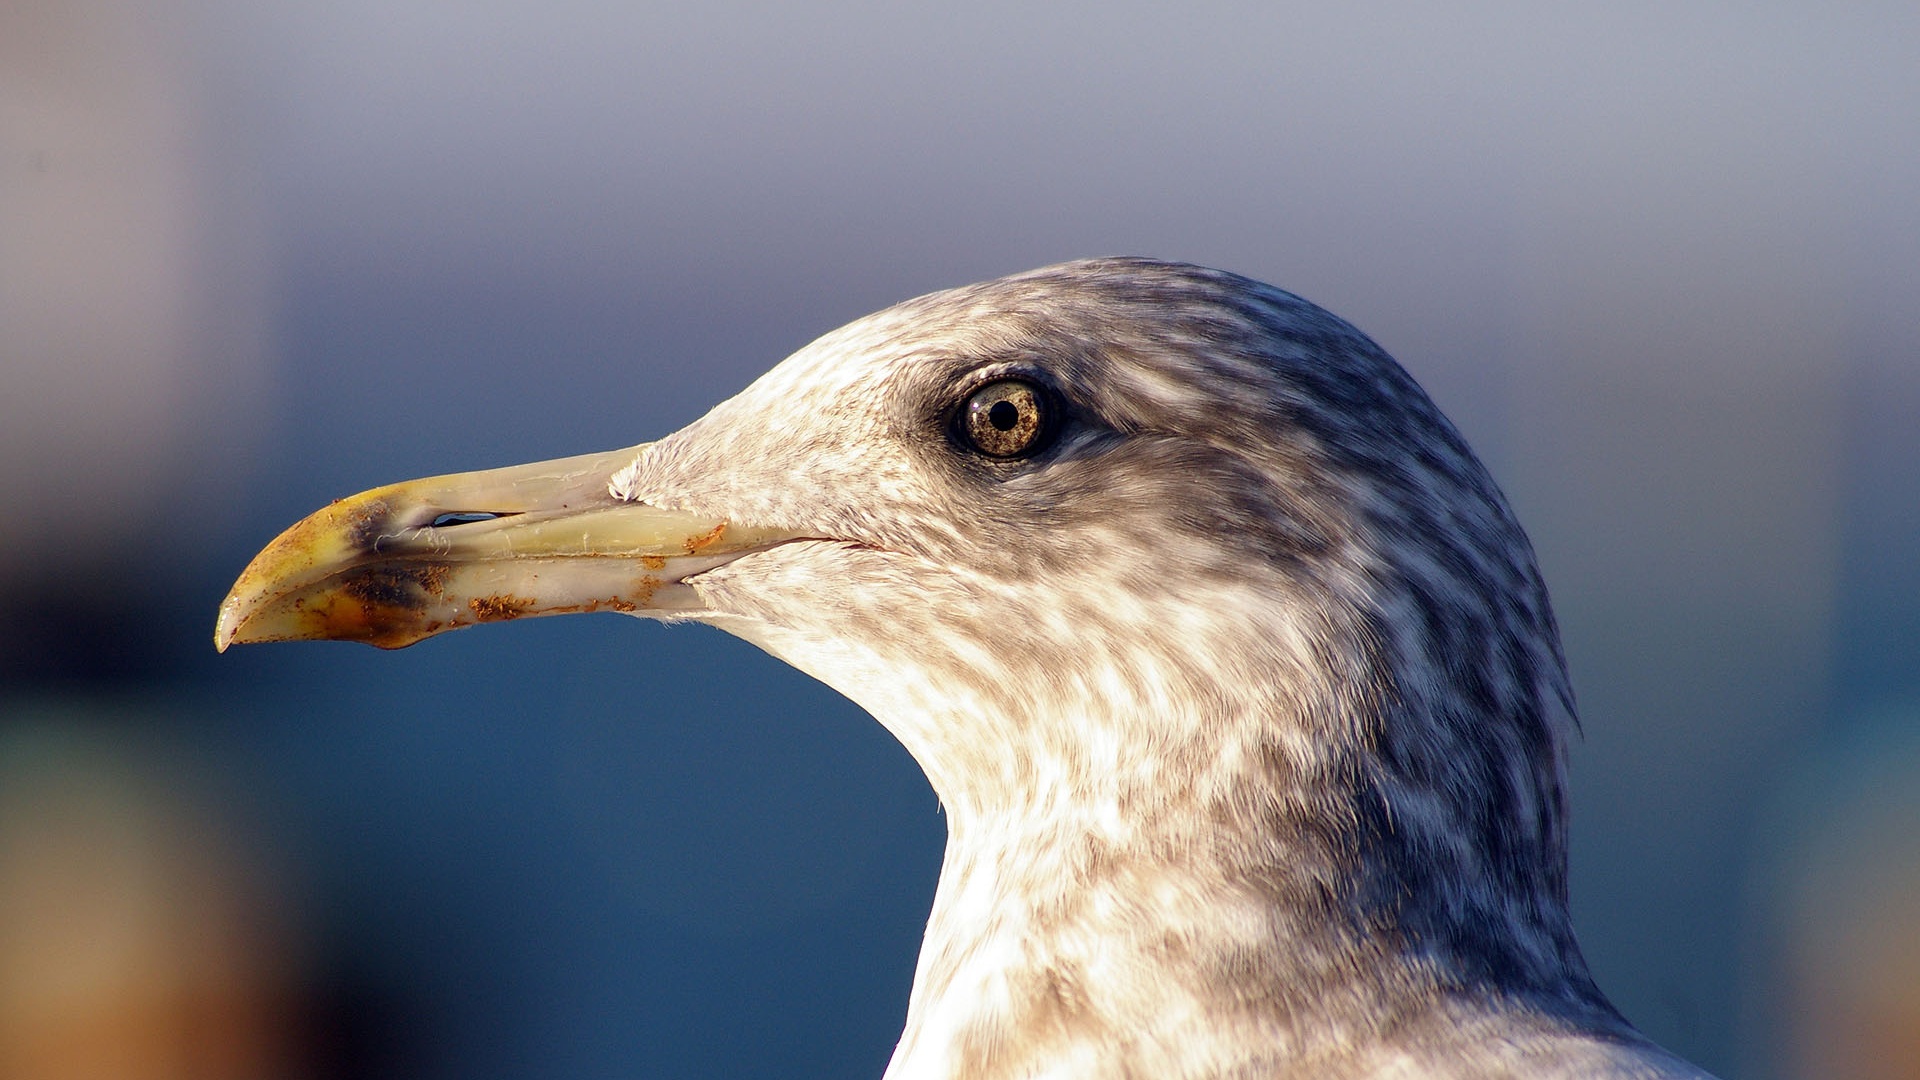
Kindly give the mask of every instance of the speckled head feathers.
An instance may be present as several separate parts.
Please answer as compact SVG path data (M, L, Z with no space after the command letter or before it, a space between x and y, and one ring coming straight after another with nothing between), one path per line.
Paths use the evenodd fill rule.
M820 540L777 548L698 578L716 622L761 644L861 701L915 753L953 814L956 847L981 831L1024 849L1024 871L1097 881L1128 860L1202 848L1211 869L1280 912L1241 944L1312 1013L1312 992L1383 993L1378 965L1357 976L1353 948L1394 954L1391 979L1534 998L1567 1015L1612 1018L1587 976L1567 919L1561 748L1574 714L1556 630L1528 542L1484 468L1410 375L1354 327L1296 296L1232 274L1136 258L1075 262L908 301L822 337L701 421L653 446L614 483L629 498L784 527ZM954 410L981 384L1011 377L1039 384L1060 412L1046 445L1013 461L984 457L954 437ZM1036 855L1061 834L1079 832L1079 855ZM922 978L962 979L960 962L923 961Z

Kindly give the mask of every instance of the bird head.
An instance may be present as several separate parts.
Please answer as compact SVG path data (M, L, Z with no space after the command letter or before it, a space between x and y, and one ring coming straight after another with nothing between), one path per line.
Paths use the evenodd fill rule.
M1119 833L1160 812L1239 822L1245 844L1314 845L1318 879L1352 881L1334 903L1397 910L1413 894L1436 912L1409 932L1452 941L1498 923L1537 929L1521 953L1552 967L1568 954L1559 743L1574 714L1552 618L1528 543L1490 477L1412 377L1355 328L1300 298L1232 274L1136 258L1076 262L910 300L819 338L694 424L656 441L616 452L385 486L335 503L292 527L255 558L221 608L215 644L334 637L394 647L470 624L595 609L710 622L758 644L845 693L890 727L922 765L956 818L1076 800L1102 807Z

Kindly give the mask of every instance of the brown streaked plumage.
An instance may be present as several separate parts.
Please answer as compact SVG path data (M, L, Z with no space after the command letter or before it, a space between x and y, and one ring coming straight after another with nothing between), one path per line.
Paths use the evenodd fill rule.
M216 643L330 636L398 646L510 606L515 616L604 608L723 626L833 685L875 714L918 759L948 809L951 837L891 1078L997 1077L1702 1076L1635 1033L1590 980L1567 914L1562 748L1575 716L1553 620L1528 542L1487 473L1413 380L1363 334L1304 300L1234 275L1145 259L1077 262L915 299L826 335L681 432L628 451L386 487L331 507L276 539L223 605Z

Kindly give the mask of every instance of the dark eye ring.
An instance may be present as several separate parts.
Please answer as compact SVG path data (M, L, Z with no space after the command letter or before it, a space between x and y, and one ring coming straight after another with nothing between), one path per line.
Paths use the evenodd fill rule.
M971 448L990 457L1011 458L1033 453L1042 446L1054 427L1055 411L1051 397L1044 388L1026 380L1004 379L983 386L968 397L956 417L958 434Z

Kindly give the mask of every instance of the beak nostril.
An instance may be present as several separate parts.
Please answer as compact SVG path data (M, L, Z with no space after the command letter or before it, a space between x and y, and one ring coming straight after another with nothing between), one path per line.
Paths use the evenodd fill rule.
M428 528L445 528L476 523L513 515L495 512L446 512L438 515L428 524Z

